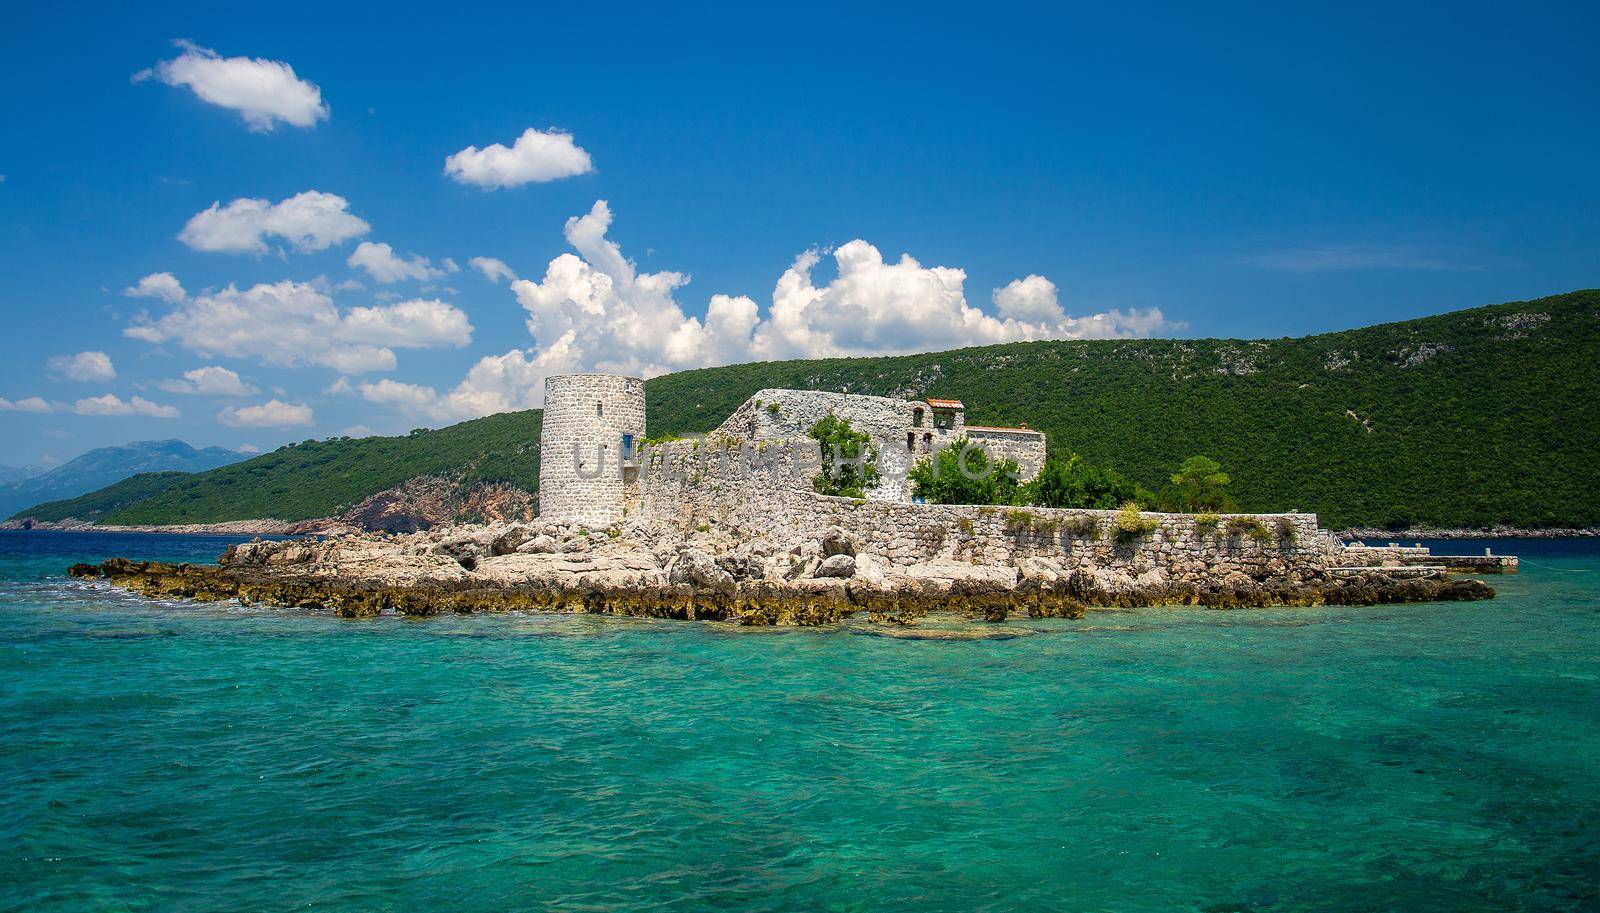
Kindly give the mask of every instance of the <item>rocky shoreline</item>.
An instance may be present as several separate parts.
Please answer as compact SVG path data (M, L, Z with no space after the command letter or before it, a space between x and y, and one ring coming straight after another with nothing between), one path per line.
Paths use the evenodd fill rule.
M269 535L273 536L342 535L383 529L353 522L348 517L324 517L292 522L272 519L254 519L188 524L151 525L98 525L92 522L70 518L58 521L10 520L0 523L0 530L14 530L211 535ZM1506 527L1479 529L1414 528L1402 531L1374 528L1350 528L1336 534L1343 541L1413 542L1419 540L1585 538L1600 537L1600 528L1527 529Z
M1480 539L1500 539L1585 538L1600 537L1600 528L1523 529L1510 527L1493 527L1480 529L1454 529L1416 528L1400 531L1372 528L1352 528L1339 533L1340 538L1346 541L1362 540L1392 542L1409 542L1419 540Z
M71 518L57 521L10 520L0 524L0 530L13 530L198 535L304 536L309 535L338 535L358 532L356 528L335 519L327 518L290 522L268 519L225 521L213 523L154 525L101 525Z
M889 563L867 552L848 534L836 528L818 540L782 543L706 530L679 531L629 521L603 531L553 524L501 524L405 534L355 534L321 540L256 541L232 547L213 565L141 562L118 558L71 567L73 577L106 582L150 597L219 600L332 612L343 617L426 616L480 612L537 611L720 621L749 625L824 625L862 612L873 621L908 624L932 613L953 613L994 622L1013 617L1078 617L1095 608L1185 605L1227 608L1372 604L1486 599L1495 592L1479 580L1453 577L1437 569L1349 566L1259 566L1222 561L1179 577L1156 569L1135 575L1103 567L1069 567L1047 558L1026 557L1004 567L934 556L906 564Z

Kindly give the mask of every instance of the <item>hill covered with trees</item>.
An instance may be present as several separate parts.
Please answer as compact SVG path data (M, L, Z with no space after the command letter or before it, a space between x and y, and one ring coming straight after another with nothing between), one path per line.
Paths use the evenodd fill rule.
M1310 337L1269 340L1176 339L1031 342L907 356L760 363L680 372L646 382L650 435L708 432L755 391L772 386L881 395L962 399L971 424L1028 424L1047 433L1053 454L1077 453L1153 490L1161 487L1189 455L1203 454L1223 464L1240 510L1314 510L1327 526L1567 527L1600 525L1600 291L1591 290ZM176 523L271 517L288 521L336 514L365 497L417 475L458 473L464 479L536 487L539 413L498 415L405 437L308 442L190 477L97 517L107 523ZM62 502L21 512L44 520L64 516Z

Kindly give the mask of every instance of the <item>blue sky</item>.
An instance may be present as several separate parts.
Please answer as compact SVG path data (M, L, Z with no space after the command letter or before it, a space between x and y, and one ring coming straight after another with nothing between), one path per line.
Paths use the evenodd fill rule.
M543 375L576 368L655 372L757 358L942 349L1003 339L1119 335L1276 337L1337 329L1600 285L1600 80L1593 4L1351 6L1311 13L1275 5L1138 8L917 6L736 10L712 7L520 5L493 11L386 4L360 11L289 3L249 9L12 8L0 33L0 305L8 321L0 370L0 463L51 463L98 445L159 436L240 448L345 433L392 433L535 403ZM501 260L492 280L472 259Z

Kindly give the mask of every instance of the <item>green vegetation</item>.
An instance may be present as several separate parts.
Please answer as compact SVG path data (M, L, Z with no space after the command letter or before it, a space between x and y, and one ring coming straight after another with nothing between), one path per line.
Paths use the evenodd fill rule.
M1100 537L1100 525L1098 520L1092 516L1082 515L1073 515L1063 519L1061 526L1062 531L1071 537L1096 540Z
M653 377L646 385L649 427L657 435L709 432L749 397L767 386L962 399L972 424L1027 424L1048 434L1053 457L1112 468L1135 486L1163 489L1186 457L1200 452L1228 468L1228 492L1241 511L1315 511L1328 527L1404 525L1558 527L1600 524L1600 293L1592 290L1305 338L1270 340L1110 340L1019 343L913 356L754 363ZM169 523L267 517L294 519L326 515L418 474L460 469L471 478L497 476L532 489L537 469L538 412L500 415L413 436L304 444L193 476L129 506L106 510L101 522Z
M153 524L211 522L240 519L271 518L290 521L338 514L371 495L420 475L443 474L458 476L460 485L502 481L536 491L541 413L521 412L495 415L436 430L418 429L403 437L341 438L292 444L246 461L185 477L142 500L105 512L96 522L115 524ZM108 489L84 497L102 496Z
M1278 540L1287 546L1292 546L1296 544L1298 540L1298 535L1292 522L1287 518L1280 517L1276 522Z
M1218 462L1205 456L1192 456L1183 461L1177 473L1171 476L1169 485L1160 499L1163 509L1175 512L1226 511L1233 509L1225 490L1231 481Z
M1037 477L1024 486L1024 496L1028 503L1054 508L1112 509L1139 496L1136 486L1112 470L1091 465L1076 452L1062 457L1048 459Z
M141 473L88 494L73 498L44 503L28 509L22 514L40 521L57 521L70 518L89 521L95 521L120 509L156 496L192 478L194 474L180 471Z
M1013 460L995 460L985 448L962 438L918 462L909 473L914 495L936 504L1010 505L1020 503L1022 494L1018 484L1019 468Z
M1237 537L1247 537L1255 541L1264 543L1272 541L1273 535L1259 519L1252 517L1236 517L1229 520L1226 528L1230 536Z
M1121 507L1114 519L1113 526L1117 539L1125 541L1136 539L1153 531L1158 526L1157 521L1143 516L1136 501L1129 501Z
M787 387L961 399L973 424L1009 425L1024 422L1048 434L1053 455L1079 454L1093 465L1110 466L1132 482L1159 490L1186 456L1203 452L1229 469L1231 495L1241 511L1315 511L1329 528L1390 525L1562 527L1600 524L1600 296L1592 290L1305 338L1268 340L1110 340L1019 343L913 356L760 363L686 372L655 378L646 383L651 428L706 431L763 387Z
M818 441L821 455L822 469L813 480L813 489L822 494L865 499L865 492L879 482L880 474L873 462L877 457L866 433L855 430L847 420L840 418L831 411L810 429L810 436Z

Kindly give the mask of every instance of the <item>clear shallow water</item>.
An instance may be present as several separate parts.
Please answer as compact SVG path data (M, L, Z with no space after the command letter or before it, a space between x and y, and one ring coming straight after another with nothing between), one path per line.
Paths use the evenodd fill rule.
M820 631L748 631L704 624L537 616L353 621L286 611L149 603L65 579L66 564L117 554L209 560L228 539L0 533L0 910L1204 910L1208 911L1596 909L1600 851L1600 542L1486 543L1538 563L1494 582L1502 598L1485 603L1359 609L1094 613L1082 621L951 626L962 633L1033 632L1006 639L935 641L874 636L865 624Z

